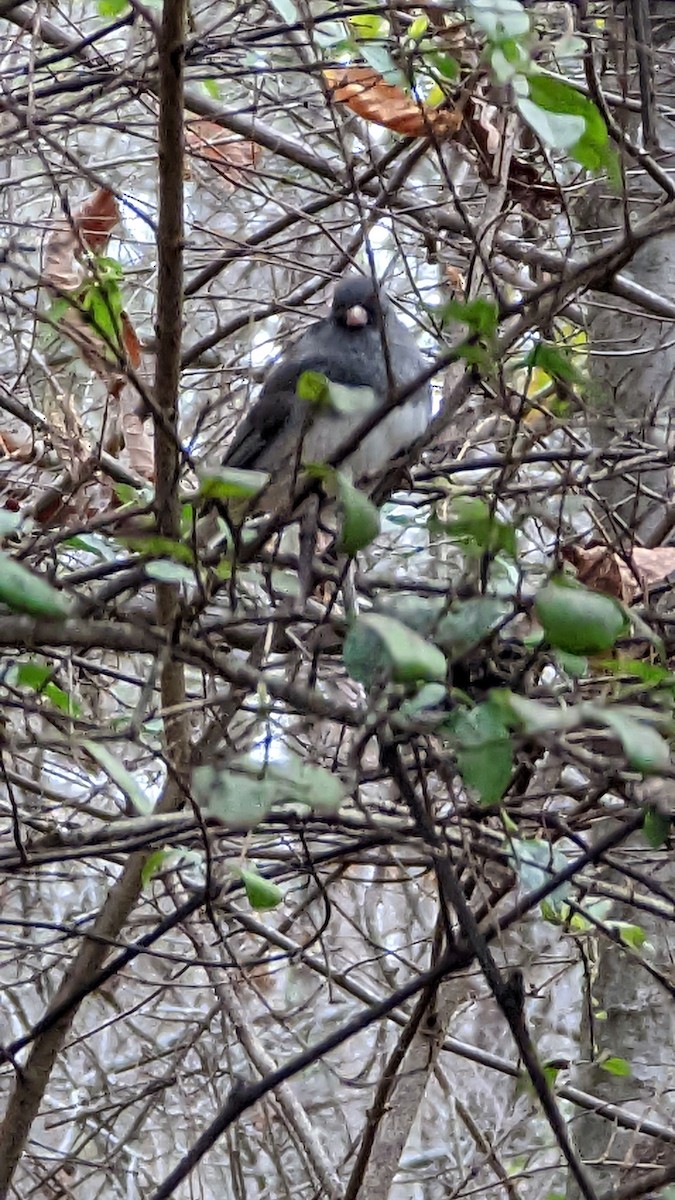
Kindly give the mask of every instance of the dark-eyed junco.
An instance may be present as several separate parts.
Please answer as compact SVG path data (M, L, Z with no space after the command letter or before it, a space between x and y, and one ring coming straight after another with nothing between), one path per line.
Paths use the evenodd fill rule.
M302 463L323 463L349 439L373 409L384 405L394 393L417 380L426 364L413 336L395 314L390 301L367 276L350 275L337 284L330 314L312 325L287 350L267 375L259 399L241 422L223 461L223 466L265 471L271 475L270 489L261 498L265 507L275 507L268 493L289 497L295 472ZM401 405L389 411L342 464L356 483L381 471L393 458L424 432L432 415L430 386L426 383L417 388ZM295 394L299 378L310 370L326 377L330 382L351 389L369 389L346 411L338 411L330 405L318 405Z

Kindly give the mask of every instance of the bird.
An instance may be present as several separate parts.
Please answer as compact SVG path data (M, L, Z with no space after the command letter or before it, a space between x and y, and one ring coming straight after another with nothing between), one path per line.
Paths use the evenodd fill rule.
M370 276L351 274L337 282L329 315L315 322L296 339L267 374L259 398L240 423L222 461L223 467L268 472L272 482L262 495L266 511L271 511L277 501L289 498L299 467L304 463L324 463L350 439L370 412L386 403L391 395L420 379L427 365L413 335L397 317L389 298ZM355 483L376 475L426 430L432 415L431 386L422 382L403 403L387 413L340 466ZM301 375L309 371L319 373L331 383L350 389L369 389L362 405L358 402L347 411L338 411L329 405L319 405L298 396L296 389Z

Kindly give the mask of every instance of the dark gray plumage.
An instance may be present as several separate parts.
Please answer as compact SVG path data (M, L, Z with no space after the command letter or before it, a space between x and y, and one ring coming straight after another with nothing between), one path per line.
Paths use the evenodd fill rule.
M426 365L413 337L396 316L389 300L367 277L350 275L337 285L330 315L314 324L292 344L266 378L259 399L240 424L222 463L226 466L267 471L272 477L272 484L290 485L300 449L300 462L326 462L362 423L369 410L344 415L328 408L319 408L297 397L295 389L301 373L310 370L324 374L332 383L372 389L377 408L389 399L390 394L417 379ZM419 387L404 403L387 414L342 465L349 469L355 481L373 476L425 430L431 417L431 397L428 383ZM387 358L391 374L391 388L387 368Z

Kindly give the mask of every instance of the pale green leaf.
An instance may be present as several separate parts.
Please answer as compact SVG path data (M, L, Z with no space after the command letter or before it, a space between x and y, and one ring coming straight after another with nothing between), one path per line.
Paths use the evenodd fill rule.
M85 740L82 745L114 783L139 814L146 815L154 811L154 803L131 773L124 765L118 755L114 754L104 744L91 740Z

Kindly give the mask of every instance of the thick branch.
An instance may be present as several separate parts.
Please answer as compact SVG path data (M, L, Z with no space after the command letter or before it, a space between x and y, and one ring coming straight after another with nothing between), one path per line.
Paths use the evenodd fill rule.
M182 34L185 18L184 0L165 0L160 45L161 98L160 107L160 202L158 335L159 343L157 382L158 400L163 414L173 421L174 437L164 432L164 422L156 435L157 470L160 529L168 533L177 529L176 485L178 464L175 419L177 405L182 294ZM84 941L43 1019L44 1032L36 1038L25 1066L17 1078L0 1132L0 1197L5 1200L55 1063L83 998L87 995L109 950L104 941ZM111 890L94 925L94 935L99 938L116 938L140 896L145 854L132 854L119 880ZM165 667L162 690L165 705L184 697L181 666L170 661ZM172 775L158 806L162 812L175 808L179 799ZM180 757L182 725L175 724L167 736L169 754ZM168 589L157 599L160 616L170 616L175 597Z

